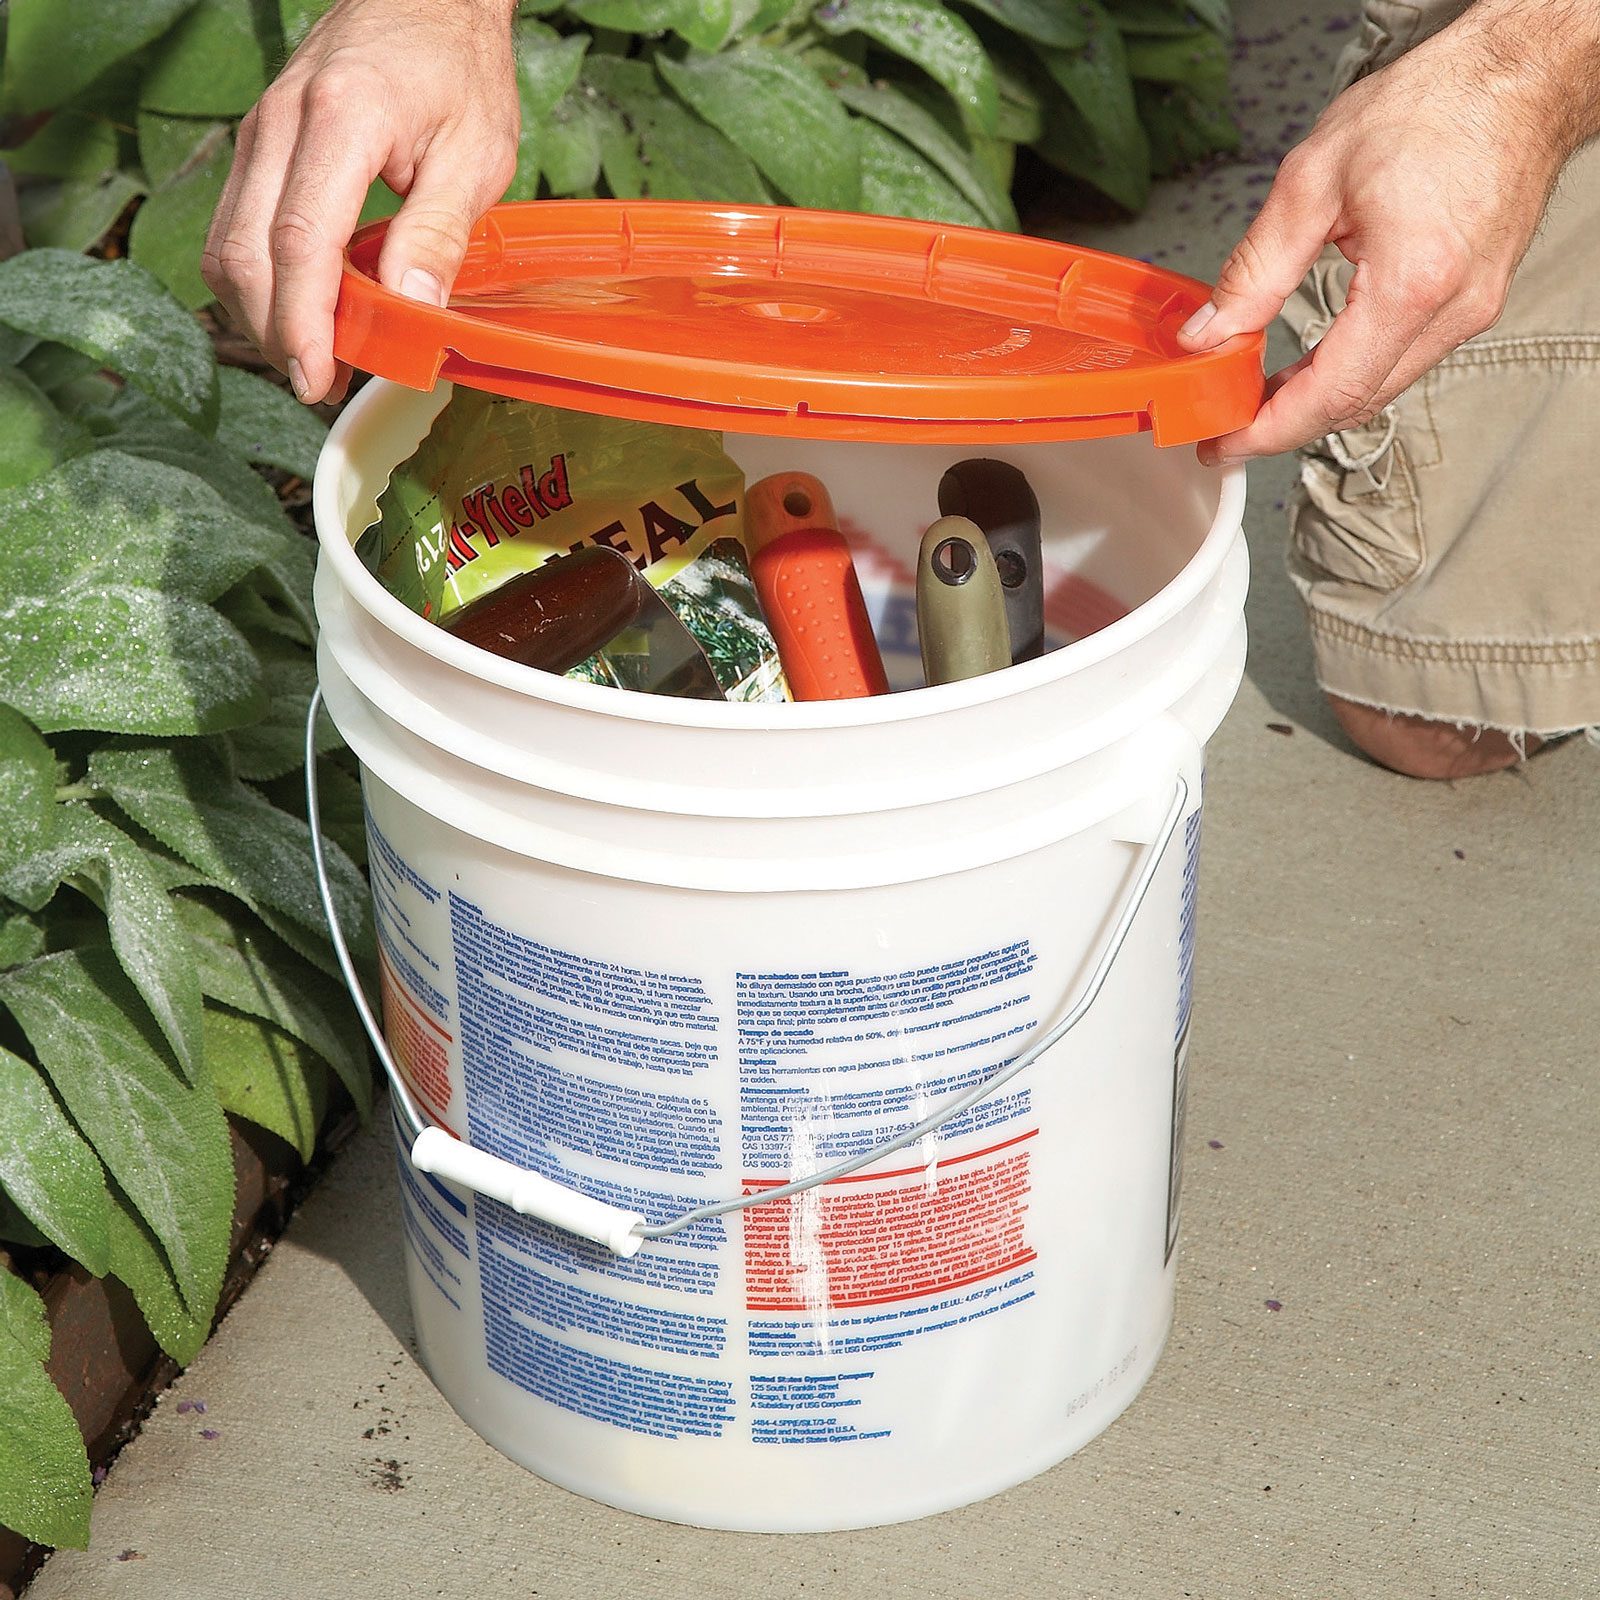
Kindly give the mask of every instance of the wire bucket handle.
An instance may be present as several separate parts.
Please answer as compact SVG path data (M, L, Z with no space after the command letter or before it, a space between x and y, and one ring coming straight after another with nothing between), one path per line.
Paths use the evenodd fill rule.
M415 1168L505 1204L513 1210L601 1244L623 1258L634 1255L644 1241L667 1238L703 1220L789 1197L856 1172L914 1143L997 1091L1057 1044L1085 1018L1099 996L1123 948L1188 807L1190 785L1179 767L1171 801L1139 864L1093 966L1071 1006L1047 1032L1012 1059L952 1097L929 1116L865 1152L836 1161L804 1177L759 1192L701 1205L659 1224L649 1224L641 1214L605 1203L470 1145L427 1120L410 1093L355 970L332 898L326 867L316 772L315 727L323 696L319 687L311 697L306 720L306 794L311 845L319 893L336 957L353 1002L388 1081L397 1114L410 1139L409 1158Z

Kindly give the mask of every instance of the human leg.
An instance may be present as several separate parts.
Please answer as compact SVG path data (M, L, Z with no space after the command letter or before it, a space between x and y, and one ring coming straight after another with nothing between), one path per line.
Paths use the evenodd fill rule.
M1591 146L1571 162L1496 328L1468 343L1366 425L1328 436L1304 450L1291 515L1290 571L1307 604L1319 679L1350 738L1377 760L1418 776L1462 776L1510 764L1543 736L1600 722L1600 544L1589 531L1600 497L1600 291L1586 265L1600 248L1600 151ZM1369 0L1361 38L1340 62L1339 86L1384 63L1460 11L1460 4L1416 6ZM1330 248L1286 308L1285 317L1309 350L1342 306L1352 267Z

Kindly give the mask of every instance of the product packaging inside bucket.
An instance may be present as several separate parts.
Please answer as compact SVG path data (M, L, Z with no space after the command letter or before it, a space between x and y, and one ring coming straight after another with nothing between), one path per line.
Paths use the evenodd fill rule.
M716 431L605 417L458 388L414 453L396 468L356 551L386 588L418 613L470 643L527 666L610 687L696 698L753 702L855 698L889 692L889 681L852 552L826 483L797 467L748 482ZM981 675L1039 655L1046 649L1040 507L1024 472L1002 461L976 457L956 462L926 484L926 524L915 576L915 619L924 683L935 684ZM854 529L856 547L872 550L871 530Z

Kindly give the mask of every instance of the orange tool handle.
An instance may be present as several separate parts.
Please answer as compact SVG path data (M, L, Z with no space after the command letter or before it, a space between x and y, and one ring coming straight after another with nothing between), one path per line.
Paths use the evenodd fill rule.
M832 503L823 484L808 474L793 472L772 475L751 486L746 496L746 526L752 550L751 571L795 701L855 698L888 693L888 683L848 545L836 528Z
M759 549L751 560L753 576L794 698L798 701L855 698L889 692L887 680L850 553L843 536L834 529L812 528L788 533Z

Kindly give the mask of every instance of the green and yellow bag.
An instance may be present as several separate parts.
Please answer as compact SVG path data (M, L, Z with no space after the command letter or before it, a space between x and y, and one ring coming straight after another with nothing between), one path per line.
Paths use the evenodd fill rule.
M443 624L456 609L561 553L604 544L627 555L704 649L727 700L778 701L790 698L776 648L751 580L743 537L744 479L716 432L605 418L457 387L417 451L396 469L378 501L379 517L355 544L358 555L390 592L424 617ZM603 651L567 675L616 684Z

